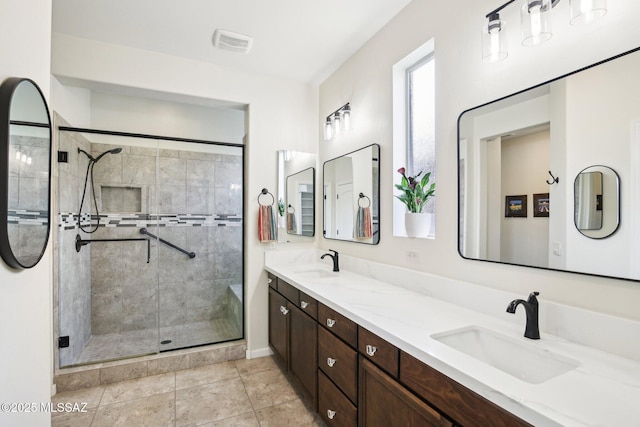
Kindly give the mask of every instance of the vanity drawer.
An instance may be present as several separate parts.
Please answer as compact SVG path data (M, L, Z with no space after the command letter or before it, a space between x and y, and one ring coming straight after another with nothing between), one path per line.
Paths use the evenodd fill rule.
M353 427L357 427L357 409L349 400L331 381L320 369L318 372L318 411L327 426Z
M344 393L352 402L357 402L357 352L348 346L325 329L319 326L318 329L318 366Z
M299 306L301 310L309 315L314 319L317 319L317 307L318 303L315 299L300 291L299 294L300 302Z
M295 304L293 305L299 306L299 290L280 278L278 278L278 291L289 300Z
M384 370L391 374L394 378L398 378L399 358L399 350L388 342L362 327L358 327L358 348L360 353Z
M278 280L276 276L271 273L268 272L267 274L268 280L267 278L267 282L269 286L270 287L277 290L277 284Z
M318 322L328 329L333 333L345 341L350 345L355 348L357 343L357 324L323 304L318 302Z

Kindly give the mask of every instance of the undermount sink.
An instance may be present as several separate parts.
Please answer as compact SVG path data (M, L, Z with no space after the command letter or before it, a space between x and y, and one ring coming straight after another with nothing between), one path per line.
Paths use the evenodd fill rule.
M431 335L432 338L463 353L528 383L539 384L579 367L580 363L572 359L535 347L535 342L523 342L490 330L476 326L470 326L464 328Z
M314 268L316 269L309 269L305 270L295 271L295 273L306 278L311 279L316 279L332 277L337 277L339 273L326 269Z

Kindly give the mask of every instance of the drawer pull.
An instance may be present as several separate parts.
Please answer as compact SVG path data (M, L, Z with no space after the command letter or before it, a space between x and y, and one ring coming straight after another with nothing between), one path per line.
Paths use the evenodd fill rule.
M270 278L268 278L268 284L271 284L273 280Z
M329 357L328 359L327 357L327 364L329 367L333 367L335 364L337 360Z
M306 309L308 307L309 303L304 301L301 301L301 307L302 309Z
M334 416L335 418L336 412L337 411L333 411L329 409L327 411L327 415L330 420L333 420Z
M366 352L369 356L373 357L377 349L375 346L370 345L366 345Z
M283 315L287 315L289 311L288 309L283 306L282 307L281 305L280 310Z
M335 325L336 321L333 319L327 318L326 323L329 328L331 328Z

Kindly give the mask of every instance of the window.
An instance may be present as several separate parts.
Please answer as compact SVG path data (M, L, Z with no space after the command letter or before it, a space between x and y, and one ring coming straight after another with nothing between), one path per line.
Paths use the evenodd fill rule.
M435 78L435 65L432 53L407 69L406 81L407 113L407 159L408 171L412 177L422 171L421 177L428 172L432 172L430 182L435 182ZM425 212L435 213L435 202L433 197L424 208Z
M430 40L393 66L393 157L394 171L393 176L394 184L399 183L400 176L395 171L402 167L406 168L408 176L414 176L421 172L420 178L431 171L430 183L436 182L435 147L435 72L434 41ZM394 236L406 236L404 221L404 215L407 207L394 197L393 216L393 226ZM433 238L435 234L435 199L431 198L424 207L423 212L431 213L431 231L428 236Z

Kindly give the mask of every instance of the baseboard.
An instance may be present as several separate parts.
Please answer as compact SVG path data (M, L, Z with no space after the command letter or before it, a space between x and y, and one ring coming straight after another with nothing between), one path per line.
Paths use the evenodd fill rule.
M273 354L273 352L269 346L265 348L253 350L246 350L246 357L247 359L251 359L269 356Z

